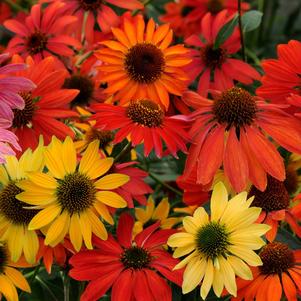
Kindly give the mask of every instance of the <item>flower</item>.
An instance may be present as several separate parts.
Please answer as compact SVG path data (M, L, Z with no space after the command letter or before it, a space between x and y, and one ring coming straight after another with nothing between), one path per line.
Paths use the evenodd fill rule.
M257 266L262 264L260 257L253 251L261 248L266 243L259 237L269 230L269 226L262 224L254 224L262 209L250 206L253 198L247 199L247 192L242 192L228 201L228 195L226 187L220 182L214 186L211 199L211 217L209 218L203 207L199 207L194 213L192 217L188 216L183 219L184 232L173 234L168 240L168 245L176 248L173 255L175 258L186 256L174 269L182 268L186 266L183 276L182 292L185 294L193 290L202 282L200 292L202 298L205 299L212 286L216 296L220 297L224 286L229 293L236 296L236 284L235 275L248 280L252 279L252 274L248 265L253 266Z
M138 163L134 161L131 162L127 162L118 164L114 164L112 170L113 173L119 173L124 174L129 176L130 178L129 182L120 187L116 188L114 191L120 195L125 199L128 204L128 208L134 208L134 200L135 200L142 205L146 205L146 194L149 194L153 192L152 188L143 180L148 176L148 173L138 168L133 166Z
M129 136L133 147L144 142L144 153L147 157L154 148L157 157L162 157L162 148L163 150L162 140L164 141L169 152L175 157L178 150L186 152L186 144L189 140L189 136L187 130L190 125L188 118L184 115L166 116L164 112L157 103L151 100L144 99L142 100L131 101L128 107L116 106L108 104L96 104L92 106L96 113L92 118L96 120L95 127L104 130L118 130L115 136L114 142L119 143Z
M164 198L158 203L155 208L155 203L151 195L148 200L145 208L135 208L135 216L137 221L135 223L135 233L140 233L143 229L143 228L153 224L158 221L160 221L160 225L161 229L170 229L179 222L181 221L181 218L173 217L168 217L170 210L170 206L168 198Z
M111 27L115 27L119 25L120 21L120 18L109 5L113 5L122 8L130 10L143 9L143 4L138 0L126 0L128 1L120 0L93 0L95 1L87 0L62 0L65 4L65 11L69 14L77 17L77 27L80 34L83 29L85 33L85 37L89 42L93 40L94 34L93 30L96 23L97 23L103 33L108 33L111 31ZM61 1L61 0L42 0L41 2L57 2Z
M41 142L40 144L33 152L31 149L27 149L22 155L19 160L14 156L7 156L5 164L0 166L0 180L1 184L0 197L0 227L1 239L7 241L7 246L11 255L11 260L17 262L23 254L28 263L32 264L36 262L36 256L39 247L38 236L35 230L28 230L28 224L34 216L40 210L30 209L28 205L18 200L16 196L23 191L17 186L20 181L27 178L29 172L40 172L44 169L43 146Z
M270 225L271 229L266 233L266 236L269 241L273 241L277 235L278 225L279 221L286 221L297 235L301 238L301 226L299 226L297 221L297 217L293 211L293 207L290 209L290 198L284 182L279 181L271 176L268 176L267 186L265 190L263 191L258 190L256 187L252 186L249 192L249 196L254 196L254 200L252 204L254 206L262 208L262 211L257 222L260 223L264 223Z
M36 261L38 262L42 259L46 270L50 275L51 273L53 263L55 263L60 266L62 267L66 267L68 258L66 257L69 256L70 258L70 254L74 254L76 253L72 245L68 239L65 239L60 243L54 247L49 246L44 244L44 239L40 237L39 240L40 245L39 250L37 254Z
M182 271L176 271L172 272L173 267L177 264L178 260L174 259L163 247L165 245L168 238L175 230L170 229L158 230L160 224L158 222L142 231L132 241L134 220L130 215L125 213L120 216L117 231L117 241L111 234L106 242L95 238L94 243L98 248L92 251L82 251L71 258L69 262L73 267L68 274L73 278L82 281L90 281L83 294L81 300L86 301L99 300L112 286L111 301L134 300L148 300L161 301L161 300L172 301L172 296L171 289L163 277L164 277L180 286L182 282Z
M129 18L125 17L123 23L123 29L117 28L112 28L112 32L116 40L101 41L100 44L106 46L95 53L95 56L105 64L98 67L102 75L102 80L108 83L108 87L103 91L111 96L113 93L116 100L120 100L121 104L127 104L132 99L151 99L160 104L167 110L169 105L169 93L181 96L183 91L186 87L188 78L182 68L192 61L186 56L189 51L182 45L176 45L169 47L173 35L168 24L163 25L156 28L154 20L150 19L146 25L141 14L133 18Z
M9 262L10 255L5 243L2 242L0 245L0 293L3 294L7 301L19 301L18 294L16 287L26 292L30 293L31 291L30 287L26 279L21 272L14 268L13 268L16 264Z
M300 117L301 115L300 111L301 103L300 89L301 81L300 77L301 69L299 62L300 60L301 42L292 39L288 44L279 44L277 47L278 59L268 59L263 61L262 64L265 74L261 80L262 86L258 88L256 92L260 96L277 104L290 104L294 106L291 110L293 109L297 116Z
M18 199L28 204L37 206L41 210L33 217L28 226L29 230L40 229L47 226L45 241L45 245L49 245L53 247L60 243L69 231L70 240L76 251L80 250L83 239L87 248L92 249L91 236L93 233L102 239L107 239L107 232L103 224L98 218L99 215L106 219L111 218L106 205L117 208L126 207L126 201L116 193L109 191L124 184L129 180L128 176L121 174L112 174L102 177L111 167L113 163L113 158L101 159L98 152L98 141L92 142L88 147L82 157L78 165L76 161L76 151L72 139L68 136L62 144L54 135L51 144L45 149L45 164L51 174L47 174L39 172L32 172L28 180L21 181L17 186L25 191L16 196Z
M81 44L77 40L66 34L66 27L72 23L76 22L77 18L73 16L64 14L62 8L64 4L60 2L57 2L44 9L43 12L40 4L33 5L29 16L27 16L24 22L13 19L8 20L3 23L5 27L16 34L8 43L7 51L14 53L18 53L25 57L29 55L33 56L34 59L40 60L47 56L51 56L54 54L60 56L73 56L73 51L70 47L80 48Z
M35 88L35 84L28 79L20 76L7 75L18 71L26 69L26 65L21 63L9 64L4 65L5 60L9 58L9 54L5 53L0 55L0 64L2 65L0 68L0 128L6 128L10 127L13 119L13 114L12 109L24 109L24 101L17 92L24 91L29 91Z
M278 242L268 243L260 252L259 255L264 265L253 269L253 279L251 282L238 279L238 294L237 298L232 299L233 301L250 300L268 300L279 301L283 298L287 300L297 300L297 296L300 296L301 284L301 274L300 270L301 260L301 250L291 250L286 244Z
M233 188L238 192L245 188L249 180L259 189L263 191L266 187L267 182L266 173L281 181L285 180L285 170L282 158L274 145L264 134L267 134L283 147L292 152L301 153L300 125L297 119L283 112L279 106L265 102L260 98L252 95L242 88L234 87L221 92L213 92L216 98L212 101L207 99L194 92L187 91L184 96L198 108L192 115L196 118L190 132L193 142L186 161L185 175L189 175L197 163L197 183L205 185L211 182L218 168L223 164L224 172Z
M202 20L201 24L202 32L201 30L202 38L196 35L193 35L185 40L186 44L200 48L198 49L191 50L191 54L193 58L192 63L187 67L193 79L200 75L197 89L198 93L203 96L207 96L208 92L208 89L225 90L234 86L234 79L245 84L251 84L255 80L260 80L260 74L252 67L248 64L238 59L232 58L230 57L241 48L239 31L237 27L231 36L222 44L215 48L214 46L219 31L233 16L227 16L227 11L224 10L218 14L215 19L209 12ZM214 75L213 80L211 77L213 73Z
M78 116L78 114L68 109L70 102L78 95L79 91L70 89L61 89L67 74L66 70L61 68L57 68L53 57L48 57L38 62L34 61L31 57L27 57L26 62L29 66L27 70L21 71L18 74L30 79L36 84L36 88L29 93L20 91L20 95L24 99L25 105L23 109L14 109L14 117L12 125L12 130L20 140L20 144L23 150L29 148L35 149L37 145L39 137L42 133L46 145L50 142L52 135L56 135L58 138L63 139L68 135L74 138L74 133L68 126L58 119ZM16 54L13 58L13 62L23 62L23 59Z
M301 168L301 156L297 154L292 153L288 158L288 161L286 167L286 178L284 182L284 184L289 194L293 196L299 191L301 184L301 174L300 176L299 171Z

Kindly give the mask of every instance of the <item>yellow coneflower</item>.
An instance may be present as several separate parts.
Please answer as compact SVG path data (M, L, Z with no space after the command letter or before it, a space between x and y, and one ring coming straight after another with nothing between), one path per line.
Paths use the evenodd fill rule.
M113 220L106 205L116 208L126 207L127 203L121 196L114 192L110 191L119 187L128 182L129 178L127 175L119 174L110 174L103 176L111 167L113 163L113 158L109 158L101 159L99 153L99 141L97 140L89 144L78 165L76 150L73 142L71 138L67 137L63 143L53 136L52 142L45 151L45 164L49 171L49 174L38 172L31 173L28 180L25 180L17 185L25 191L21 193L16 197L20 200L31 205L35 205L42 210L35 215L28 226L30 230L40 229L46 227L46 232L45 245L55 246L60 243L68 232L71 241L74 247L78 252L81 247L83 239L87 248L92 249L91 237L93 233L101 239L106 240L108 235L106 229L99 216L103 217L106 221L112 224Z
M182 290L184 294L194 290L202 281L200 292L201 297L205 299L212 286L216 295L220 296L224 287L231 294L236 296L237 291L235 275L245 279L252 279L252 274L249 266L257 266L262 265L261 258L253 251L261 248L266 243L259 237L269 230L269 226L262 224L254 224L262 209L250 206L253 198L247 199L247 192L242 192L228 201L228 193L224 185L220 182L214 187L211 199L211 216L210 218L203 207L198 208L194 213L192 217L188 216L183 219L184 232L173 234L168 241L168 245L175 248L174 257L178 257L187 256L180 263L176 265L175 269L179 269L186 266L183 277Z
M0 192L0 229L1 239L7 241L7 245L11 256L11 260L15 262L19 260L19 259L23 252L26 259L29 263L34 263L39 246L37 234L35 230L28 230L28 225L30 221L38 211L37 209L28 209L29 206L16 198L16 196L23 191L17 186L20 181L27 178L29 172L41 172L44 166L43 152L44 146L40 143L35 151L28 149L22 155L19 160L14 156L7 156L5 165L0 166L0 181L2 185Z

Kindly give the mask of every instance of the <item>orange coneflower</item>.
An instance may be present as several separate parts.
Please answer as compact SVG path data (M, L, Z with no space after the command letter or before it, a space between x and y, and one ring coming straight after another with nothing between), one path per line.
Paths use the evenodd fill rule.
M188 77L184 72L182 68L192 61L185 55L190 51L182 45L176 45L169 47L172 41L173 33L168 24L163 25L156 28L154 20L150 19L146 25L141 14L133 18L125 17L123 23L123 28L111 28L116 40L100 42L107 47L97 51L96 56L105 63L98 69L103 73L102 80L108 83L108 88L103 91L110 95L114 94L116 100L120 100L121 104L127 104L132 99L140 99L144 98L151 99L162 105L167 109L169 105L169 93L177 95L181 95L187 84Z
M289 301L297 300L297 297L300 296L301 286L301 273L300 269L301 261L301 250L292 250L285 244L278 242L275 242L265 245L259 254L262 261L263 265L258 267L252 268L253 276L253 281L238 279L237 282L238 289L237 294L237 298L231 298L232 301L250 300L263 301L280 301L282 297Z
M259 97L253 96L243 88L233 87L222 92L210 91L216 96L213 101L205 98L194 92L188 91L184 96L198 109L192 114L195 118L195 122L190 132L193 140L186 163L185 175L189 176L197 163L197 183L205 185L209 184L222 164L226 175L230 183L236 191L242 191L246 186L249 180L260 190L265 190L267 183L267 173L280 181L285 180L285 170L282 158L274 145L264 134L269 135L280 145L290 151L301 153L301 127L297 119L285 113L279 106L265 102Z

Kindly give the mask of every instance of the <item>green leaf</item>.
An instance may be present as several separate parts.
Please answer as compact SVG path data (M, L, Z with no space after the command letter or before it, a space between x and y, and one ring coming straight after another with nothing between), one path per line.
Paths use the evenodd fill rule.
M259 27L260 26L263 14L262 12L255 10L250 10L243 15L241 19L243 32L247 32L252 31Z
M213 49L218 49L232 34L234 30L238 23L238 14L236 14L233 19L232 19L223 26L218 33L214 44Z

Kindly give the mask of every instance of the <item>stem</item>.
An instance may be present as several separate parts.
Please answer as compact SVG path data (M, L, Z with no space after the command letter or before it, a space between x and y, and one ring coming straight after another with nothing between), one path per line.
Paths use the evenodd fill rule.
M9 5L12 9L16 11L20 11L27 12L27 10L23 8L23 7L16 3L15 3L11 0L4 0L5 3Z
M245 48L244 37L242 25L241 12L241 0L238 0L238 21L240 33L240 37L242 54L243 61L246 62Z
M116 162L122 158L131 148L131 142L128 142L127 144L115 158L114 161Z
M67 274L68 273L64 274L63 282L64 288L64 301L69 301L70 299L70 279Z
M58 301L58 300L52 291L44 281L38 276L37 275L36 279L41 285L49 294L52 298L53 300Z
M152 172L148 171L147 171L150 177L158 183L160 184L171 191L172 191L178 195L182 197L183 195L183 193L177 189L162 181L155 175Z
M36 278L39 271L41 267L41 265L37 265L34 270L31 277L29 281L28 280L30 287ZM21 297L24 293L24 291L21 291L19 295L19 299L21 299ZM32 272L28 273L28 278L30 276L29 274Z

